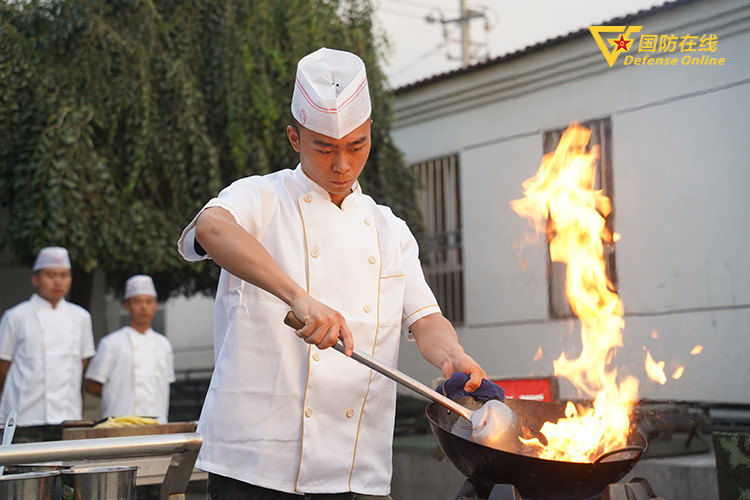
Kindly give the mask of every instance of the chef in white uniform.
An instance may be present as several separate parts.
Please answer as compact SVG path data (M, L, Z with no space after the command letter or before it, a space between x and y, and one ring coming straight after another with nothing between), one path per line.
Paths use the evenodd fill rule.
M14 408L18 413L17 424L21 426L55 425L67 420L78 420L82 418L82 377L87 361L95 353L91 317L87 310L64 299L72 284L71 269L68 251L61 247L44 247L39 251L33 267L32 284L37 290L30 299L15 306L5 312L0 323L0 385L2 392L0 407L0 421L4 421Z
M396 383L329 348L340 338L349 354L354 346L396 368L401 329L416 341L421 354L448 376L456 370L471 374L466 390L477 389L486 373L459 345L455 330L442 314L422 274L416 241L404 222L364 193L357 181L370 152L371 107L364 64L355 54L323 48L299 60L292 102L293 125L287 128L288 139L301 158L296 168L237 180L209 202L181 234L178 251L189 261L211 258L222 267L216 298L214 334L215 368L198 427L204 441L196 467L209 471L209 498L293 499L298 498L344 499L389 498ZM282 322L290 308L306 325L295 332Z
M86 372L84 386L86 391L102 398L102 417L133 415L152 417L165 424L168 418L170 385L175 379L173 364L173 351L169 340L163 335L154 331L151 325L158 308L157 294L152 278L147 275L135 275L128 279L125 286L124 307L129 313L130 321L128 325L103 337L97 347L97 351Z

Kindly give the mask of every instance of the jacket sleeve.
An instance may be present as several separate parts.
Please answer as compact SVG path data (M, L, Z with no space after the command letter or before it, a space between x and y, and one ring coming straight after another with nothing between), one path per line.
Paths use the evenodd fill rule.
M238 224L250 233L257 236L264 230L264 221L268 221L278 206L278 198L271 190L265 188L265 182L261 176L251 176L236 181L221 191L218 196L210 200L193 219L183 231L178 243L178 252L187 260L192 262L210 259L210 255L205 252L195 239L195 229L197 220L202 212L211 207L219 207L229 212Z

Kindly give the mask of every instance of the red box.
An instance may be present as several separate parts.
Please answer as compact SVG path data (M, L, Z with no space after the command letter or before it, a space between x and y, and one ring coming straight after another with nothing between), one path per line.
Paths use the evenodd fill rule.
M548 402L559 402L559 390L556 377L551 377L506 379L492 379L492 381L503 388L506 397L517 399L524 399Z

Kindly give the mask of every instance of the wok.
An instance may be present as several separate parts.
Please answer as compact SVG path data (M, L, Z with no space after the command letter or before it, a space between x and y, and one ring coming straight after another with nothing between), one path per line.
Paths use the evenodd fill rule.
M627 474L647 447L647 441L641 433L632 428L627 447L604 454L593 463L581 463L550 460L502 451L486 447L471 441L461 417L432 402L425 410L429 424L439 446L454 465L474 486L480 498L488 498L494 484L513 484L524 500L576 500L585 499L598 495L610 484L618 481ZM540 429L545 421L555 422L564 415L565 405L526 400L506 399L505 403L514 411L521 422L524 438L538 437ZM478 407L482 404L473 398L456 398L457 402L468 407ZM539 440L545 442L543 436Z

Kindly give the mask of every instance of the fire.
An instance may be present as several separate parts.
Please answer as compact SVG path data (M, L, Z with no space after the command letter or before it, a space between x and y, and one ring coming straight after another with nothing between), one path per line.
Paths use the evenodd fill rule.
M539 361L543 356L543 350L541 345L540 345L533 359L535 360L533 361Z
M647 357L646 358L646 370L647 374L650 379L663 385L667 382L667 378L664 372L665 361L656 362L653 358L650 352L646 350Z
M624 308L605 270L604 244L612 244L620 237L605 226L605 218L611 211L610 200L594 187L599 152L598 147L587 148L591 131L574 123L565 131L556 150L544 156L537 174L523 183L525 197L511 202L512 208L520 215L530 219L538 234L547 233L551 261L566 263L566 296L573 312L580 319L582 348L579 357L569 360L564 352L554 363L555 375L567 378L585 395L593 400L593 408L581 409L568 402L566 417L555 423L547 422L541 430L548 442L546 446L536 439L523 441L541 458L578 462L591 462L604 452L627 446L632 408L637 399L638 381L632 376L618 383L617 370L610 365L616 349L621 346Z

